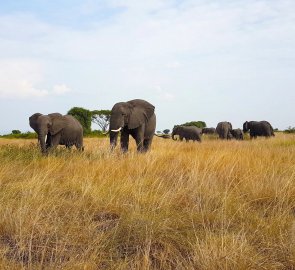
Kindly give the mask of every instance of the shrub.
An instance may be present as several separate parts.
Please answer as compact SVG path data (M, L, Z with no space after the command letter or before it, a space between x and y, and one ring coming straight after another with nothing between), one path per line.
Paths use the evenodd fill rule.
M206 123L203 121L190 121L192 122L187 122L181 125L182 126L195 126L199 128L203 128L206 127Z

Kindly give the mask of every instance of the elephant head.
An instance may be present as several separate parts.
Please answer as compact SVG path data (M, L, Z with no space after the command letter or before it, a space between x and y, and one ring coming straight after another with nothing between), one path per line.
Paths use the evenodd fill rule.
M54 113L47 115L43 115L39 113L34 113L29 119L30 126L33 128L38 135L38 140L40 143L42 153L46 153L46 136L51 136L56 134L61 131L64 125L64 121L62 115L58 113Z
M110 136L111 144L114 145L117 139L118 133L122 128L135 129L145 124L154 113L155 107L151 104L146 101L137 99L126 102L122 102L116 103L113 107L111 111L110 124Z
M246 121L243 125L243 132L245 133L249 130L248 121Z
M177 125L173 127L172 134L171 135L173 140L177 140L176 139L174 136L179 134L179 125L178 127Z

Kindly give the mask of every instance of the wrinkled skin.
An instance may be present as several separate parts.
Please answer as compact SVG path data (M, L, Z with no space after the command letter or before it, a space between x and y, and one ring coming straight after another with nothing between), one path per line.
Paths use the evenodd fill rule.
M216 129L212 127L213 128L203 128L202 130L202 134L215 134L216 133Z
M172 139L175 140L175 135L178 135L181 142L184 138L185 139L187 143L190 140L201 142L201 139L202 129L198 128L194 126L174 126L172 133Z
M136 142L138 152L145 152L149 150L151 146L156 127L156 116L154 112L155 107L147 101L139 99L135 99L127 102L122 102L116 103L113 107L111 111L110 124L110 139L111 149L115 148L117 144L117 140L119 132L121 132L121 140L120 142L122 151L127 153L129 145L129 134L133 137Z
M234 138L237 140L242 140L244 139L244 135L242 130L238 128L239 129L233 129L231 130L231 134L233 137Z
M219 122L216 128L216 131L219 136L219 138L224 140L225 139L230 140L232 137L231 131L232 129L232 124L229 122Z
M243 125L243 132L245 133L249 131L250 129L250 139L256 139L258 135L259 136L263 136L267 138L272 137L270 136L275 136L274 133L273 128L269 122L265 121L246 121Z
M33 128L38 135L38 140L40 144L41 150L43 154L47 153L49 149L57 147L59 145L64 145L68 148L75 145L77 149L82 150L84 149L83 144L83 129L81 125L77 119L70 115L62 115L58 113L54 113L46 115L43 115L39 113L34 113L29 119L30 126Z

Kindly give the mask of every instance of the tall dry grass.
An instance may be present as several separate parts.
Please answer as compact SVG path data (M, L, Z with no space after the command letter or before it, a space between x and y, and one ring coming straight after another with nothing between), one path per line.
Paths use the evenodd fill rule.
M128 154L123 155L118 151L109 154L108 141L103 139L86 139L84 153L61 148L46 157L41 157L35 141L21 140L0 140L0 269L201 269L295 269L295 136L279 134L275 138L252 141L231 141L205 140L201 143L177 142L155 138L151 152L137 155L133 142Z

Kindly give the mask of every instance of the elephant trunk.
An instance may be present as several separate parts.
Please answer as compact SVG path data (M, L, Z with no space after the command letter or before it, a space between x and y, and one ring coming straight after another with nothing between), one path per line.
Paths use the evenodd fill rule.
M42 133L39 133L38 135L38 139L40 143L42 153L46 153L46 141L45 143L46 138L46 134Z
M172 139L175 140L177 139L173 136L175 136L175 133L172 132Z
M117 144L118 132L112 132L111 130L110 135L110 145L112 151L116 146Z

